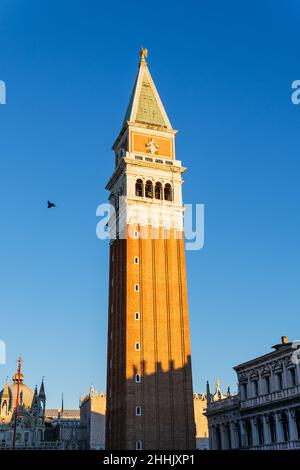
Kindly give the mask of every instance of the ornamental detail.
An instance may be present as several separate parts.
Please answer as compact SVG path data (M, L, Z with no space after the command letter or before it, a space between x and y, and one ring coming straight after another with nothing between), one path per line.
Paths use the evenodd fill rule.
M146 145L146 151L152 155L153 155L157 154L159 147L159 145L155 143L155 142L152 138L151 141L150 139Z

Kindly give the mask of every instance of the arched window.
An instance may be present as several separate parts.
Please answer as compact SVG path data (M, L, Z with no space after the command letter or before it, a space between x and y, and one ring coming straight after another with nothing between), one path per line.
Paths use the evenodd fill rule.
M294 367L293 367L289 369L289 381L291 386L295 386L296 384L296 371Z
M281 419L282 423L282 428L284 441L289 441L289 432L288 419L286 413L282 413Z
M167 183L164 188L164 199L167 201L172 201L173 197L172 199L172 188L170 184L168 183Z
M4 414L8 414L8 404L6 400L5 399L2 405L2 410L4 410Z
M142 441L141 440L137 440L136 443L136 450L142 450Z
M140 320L140 313L139 312L135 312L135 320Z
M137 383L141 383L141 378L140 374L136 373L138 374L135 374L135 382Z
M242 383L240 387L241 395L241 400L244 401L242 400L247 400L248 396L247 398L247 384L243 383L243 385Z
M136 408L136 414L135 412L136 416L141 416L142 414L141 406L139 405L137 405Z
M141 343L137 342L135 344L135 349L136 351L140 351L140 344Z
M146 183L145 188L145 196L149 198L153 198L153 187L152 182L148 180Z
M222 450L222 446L221 435L220 427L218 426L217 425L215 429L216 437L216 444L217 450Z
M295 413L296 428L297 430L298 439L300 439L300 411L298 408Z
M135 192L136 196L141 197L143 197L143 181L141 179L137 179L135 187Z
M230 428L228 424L227 423L224 427L227 439L227 448L230 449L232 448L231 436L230 432Z
M271 441L273 443L275 443L277 439L276 432L276 427L275 420L273 415L270 415L269 420L269 426Z
M253 445L252 430L251 423L248 419L245 424L246 434L247 441L247 445L248 447L252 447Z
M162 198L162 184L159 182L158 181L155 185L155 199L161 200Z
M256 422L257 428L258 440L260 445L263 445L264 443L264 438L263 425L262 420L259 416L257 419L257 424Z

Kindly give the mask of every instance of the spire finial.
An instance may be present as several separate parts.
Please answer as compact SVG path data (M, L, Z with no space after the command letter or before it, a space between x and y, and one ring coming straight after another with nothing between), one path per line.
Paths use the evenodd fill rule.
M148 56L148 52L147 48L143 48L143 46L140 50L140 62L144 64L148 63L147 62L146 59Z

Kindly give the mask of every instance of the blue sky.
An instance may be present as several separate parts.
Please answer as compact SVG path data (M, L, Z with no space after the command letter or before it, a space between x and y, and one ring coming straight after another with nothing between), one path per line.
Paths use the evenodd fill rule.
M265 352L285 334L291 339L299 339L300 205L299 185L300 167L299 153L300 107L291 103L291 82L300 78L299 49L300 10L298 1L199 1L142 3L137 1L125 2L72 1L2 0L0 4L0 78L7 84L7 104L0 107L0 199L1 221L0 244L0 338L7 343L7 366L0 366L0 384L15 371L18 352L23 354L25 382L33 387L44 375L49 406L60 406L60 393L64 392L66 408L77 406L80 393L86 393L91 383L99 390L105 389L108 270L108 245L96 238L96 206L108 198L104 187L113 169L114 160L111 146L119 130L136 74L140 46L149 48L148 64L173 126L178 129L177 156L189 170L185 175L184 194L185 203L205 203L205 248L198 252L187 252L187 260L194 385L195 391L204 391L207 378L213 383L218 376L225 391L228 384L237 387L233 366ZM55 200L59 209L49 211L44 208L47 199Z

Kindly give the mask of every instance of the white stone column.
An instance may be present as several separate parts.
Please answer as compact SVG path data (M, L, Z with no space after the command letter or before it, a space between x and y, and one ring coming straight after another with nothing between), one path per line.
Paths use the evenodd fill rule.
M239 423L240 427L241 437L241 442L242 448L245 447L246 447L246 433L244 421L241 420Z
M275 376L274 371L272 368L270 371L270 393L273 393L276 389Z
M300 363L299 361L297 365L296 363L296 384L299 385L300 385ZM299 354L300 356L300 350L298 350Z
M215 426L211 426L209 429L209 446L210 450L217 450L217 446L216 431Z
M251 398L250 399L253 397L252 389L251 385L250 376L248 376L247 381L246 388L247 386L247 399Z
M258 435L257 433L256 418L251 418L251 422L252 440L252 446L258 446L259 444Z
M296 418L295 409L288 409L287 412L288 419L289 433L289 439L290 441L297 440L298 436L297 435Z
M221 440L222 450L227 450L228 448L228 439L227 437L225 428L223 424L220 425Z
M288 371L283 360L282 368L283 366L282 373L282 388L284 389L288 387L289 387L289 376Z
M281 419L279 414L278 412L274 414L275 419L276 431L276 438L277 442L283 442L283 433Z
M237 447L236 444L236 436L234 422L230 421L232 422L229 422L229 428L231 444L231 448L234 449Z
M263 424L264 442L267 445L271 443L271 437L270 433L269 420L267 416L265 415L263 415L262 418Z
M235 422L235 429L236 439L237 447L238 449L242 448L242 441L241 430L240 421L236 421L238 422Z
M258 374L258 396L262 395L264 393L263 386L263 382L261 374L261 372L259 369Z

